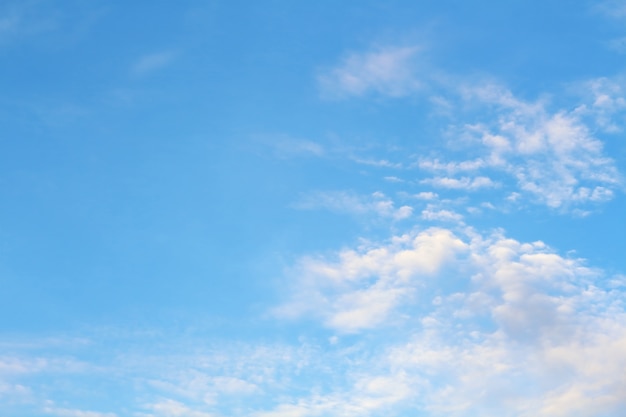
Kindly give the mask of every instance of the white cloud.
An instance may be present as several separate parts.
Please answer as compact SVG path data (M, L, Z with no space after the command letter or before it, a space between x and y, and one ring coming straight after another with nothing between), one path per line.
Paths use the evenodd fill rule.
M443 177L437 177L425 179L420 181L421 184L427 184L437 188L443 188L460 190L473 191L484 188L495 188L499 185L486 176L479 176L474 178L466 177L457 178Z
M599 79L588 83L587 88L590 92L591 104L570 110L549 111L546 101L528 102L518 99L509 91L498 86L489 84L478 87L469 87L461 90L466 103L482 110L481 122L463 125L456 134L464 139L466 146L479 156L466 160L443 162L437 158L420 160L418 165L420 169L433 172L445 172L448 176L438 176L421 180L421 184L427 184L440 188L470 190L499 187L504 188L509 196L517 196L512 201L521 201L522 197L558 210L576 209L577 205L610 200L616 190L622 186L622 180L612 159L604 155L602 142L593 136L584 119L590 115L594 116L596 126L605 130L619 130L612 116L626 108L620 85L604 79ZM481 174L486 171L504 173L515 185L513 190L507 181L496 183ZM464 176L459 178L449 176L461 172L475 172L475 177Z
M421 159L418 163L418 168L431 171L444 171L450 175L452 175L460 172L475 171L486 166L485 162L481 159L457 162L449 162L443 163L436 159L431 160L425 159Z
M412 196L415 198L422 200L437 200L439 197L437 193L432 192L428 191L430 192L420 192Z
M175 394L180 397L204 404L214 404L222 397L232 395L245 396L256 392L260 388L255 384L241 378L230 376L216 375L197 369L190 369L180 372L174 377L166 379L158 379L150 381L150 385L158 389L171 395Z
M366 216L372 215L383 218L388 218L396 220L402 220L411 217L413 212L413 208L409 206L403 206L396 208L394 202L382 193L376 192L368 196L363 196L348 192L338 191L340 192L317 192L306 195L292 206L299 209L325 209L340 213L346 213L355 215Z
M325 71L319 76L318 80L325 95L332 97L361 96L373 92L394 97L404 96L414 92L421 87L421 83L417 80L416 73L417 68L416 61L417 55L420 50L417 46L409 47L387 47L360 54L354 53L347 56L339 66Z
M366 159L354 157L353 156L352 160L357 163L365 165L368 165L376 167L387 168L392 168L399 169L403 167L402 163L392 162L385 159Z
M393 375L363 375L355 379L349 390L335 392L325 395L316 395L309 398L303 398L280 404L270 411L265 411L254 414L257 417L307 417L332 415L339 417L352 417L367 416L374 412L379 412L404 400L411 394L411 388L408 384L406 376L400 373Z
M321 317L326 326L344 332L354 332L377 326L389 319L398 306L404 304L414 296L422 280L437 273L447 261L466 249L466 245L446 229L430 229L420 233L397 236L385 245L363 247L358 250L346 250L339 253L336 260L304 258L293 273L299 280L294 290L293 301L277 309L276 313L281 316L298 316L304 314L313 314Z
M589 267L584 260L559 255L540 241L525 243L506 237L503 232L481 233L467 227L456 231L439 228L417 230L379 242L364 242L359 248L339 250L334 256L302 258L286 276L294 285L288 302L278 310L284 315L305 316L334 331L352 334L339 338L321 332L321 348L310 333L292 345L243 343L211 345L202 337L179 346L180 338L170 337L165 350L151 343L124 352L109 363L91 364L88 369L99 368L139 399L124 410L139 417L249 415L260 417L405 415L409 412L421 415L467 417L490 415L524 417L594 416L620 417L626 404L624 373L626 366L626 314L624 301L625 279ZM47 405L46 412L64 417L111 417L116 414ZM14 378L27 375L20 370L33 361L22 358L5 367ZM63 376L65 390L81 385L85 382L70 371Z
M431 100L437 103L444 103L450 117L468 116L472 118L456 126L457 146L464 144L471 158L445 161L440 158L421 157L416 163L391 162L386 159L353 159L359 163L388 168L418 168L435 174L432 178L421 179L421 183L444 189L471 191L482 189L502 188L509 195L518 195L517 202L533 202L564 212L580 212L580 205L611 200L617 190L623 188L623 182L612 159L606 156L597 134L621 132L626 121L626 96L622 77L598 78L581 84L579 88L583 93L584 103L556 110L546 97L536 101L522 100L504 87L491 82L462 85L451 83L437 85L445 91ZM350 55L337 67L324 72L319 79L325 92L338 97L361 96L374 92L390 96L401 96L415 93L420 87L417 61L420 50L415 47L388 47L371 52ZM614 12L624 7L620 4L608 8ZM504 174L496 183L493 179L495 174Z
M577 89L588 102L577 107L573 113L581 117L589 116L593 117L595 125L601 130L612 133L621 132L626 122L626 89L623 87L626 80L626 77L622 76L612 78L603 77L590 80L579 85ZM622 115L621 120L617 116Z
M32 391L29 387L22 384L15 383L11 383L0 381L0 396L6 403L11 402L30 397L32 395Z
M146 405L146 408L154 412L153 416L156 417L214 417L215 415L211 413L195 410L180 402L170 399L164 399L155 403Z
M0 376L11 375L37 374L43 372L57 372L61 370L64 372L82 372L89 369L89 364L69 358L58 358L36 357L31 357L25 358L13 356L0 357Z
M316 142L309 140L291 137L287 135L261 135L254 138L261 143L271 148L276 156L280 158L290 158L302 156L315 156L320 157L325 155L326 153L325 147Z
M523 243L506 237L500 232L483 235L470 228L456 234L446 229L431 229L411 235L397 236L384 243L339 252L335 258L303 259L291 277L297 279L300 293L296 292L291 312L319 318L322 324L338 331L351 332L397 327L407 334L409 341L389 343L386 350L356 365L366 381L400 381L401 387L390 389L402 392L397 398L388 398L386 404L395 407L385 415L399 415L405 406L426 416L453 415L459 417L490 415L536 417L569 416L591 417L599 415L618 417L626 405L626 382L623 377L626 366L626 316L622 276L609 279L600 271L587 267L584 260L560 256L541 242ZM346 409L356 395L351 390L339 389L322 396L304 397L278 407L262 416L368 415L378 409ZM395 311L404 311L405 326L400 325ZM455 280L455 285L445 286L447 280Z
M444 209L439 209L430 205L421 212L421 218L425 220L432 221L439 221L460 222L463 220L463 216L453 211Z

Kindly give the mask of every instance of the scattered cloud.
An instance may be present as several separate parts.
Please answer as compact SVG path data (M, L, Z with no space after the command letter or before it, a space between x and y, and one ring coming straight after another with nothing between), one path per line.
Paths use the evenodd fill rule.
M418 65L417 60L421 48L414 46L406 47L384 47L363 53L353 53L349 55L336 67L323 71L318 78L323 94L329 97L340 98L354 96L363 96L370 93L375 93L395 97L405 96L412 93L421 88L422 85L417 76Z
M437 227L396 235L382 242L362 241L358 247L339 250L335 255L302 257L287 274L286 281L291 283L287 302L274 311L281 317L305 317L337 334L348 334L341 338L322 333L323 348L301 339L291 344L238 343L209 346L204 339L181 344L179 338L172 337L164 350L140 344L109 362L91 363L89 369L107 370L100 377L113 376L140 400L126 407L139 417L250 415L257 417L399 415L410 410L425 416L473 417L477 414L532 417L618 415L626 406L624 371L626 364L626 314L624 310L625 279L588 266L585 260L560 255L540 241L526 243L507 237L503 231L482 232L462 225L455 230ZM45 413L65 417L113 417L117 414L45 405ZM58 368L67 390L82 383L81 375ZM33 363L26 357L16 355L12 363ZM44 363L59 362L46 357Z
M619 129L612 116L623 109L625 104L620 85L602 78L586 84L592 103L569 110L549 111L546 101L526 102L515 97L510 91L493 84L476 87L466 87L461 90L466 106L480 107L483 111L480 121L465 124L452 131L451 136L464 139L455 145L464 147L476 156L466 160L443 161L439 158L421 158L416 167L425 171L446 174L424 179L419 183L439 188L471 191L483 188L502 188L510 196L509 201L531 201L564 211L576 210L577 205L609 201L622 186L622 180L612 159L604 154L602 142L594 136L584 119L592 115L595 120L594 125L607 131L615 131ZM505 181L497 183L481 174L485 172L504 174ZM477 176L451 177L456 174L470 172Z

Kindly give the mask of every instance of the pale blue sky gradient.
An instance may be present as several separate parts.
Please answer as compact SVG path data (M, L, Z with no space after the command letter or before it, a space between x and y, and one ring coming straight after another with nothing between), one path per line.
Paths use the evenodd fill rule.
M4 1L0 6L0 187L0 414L9 416L112 417L507 416L570 416L619 417L626 406L626 240L626 65L626 2L610 1L241 1Z

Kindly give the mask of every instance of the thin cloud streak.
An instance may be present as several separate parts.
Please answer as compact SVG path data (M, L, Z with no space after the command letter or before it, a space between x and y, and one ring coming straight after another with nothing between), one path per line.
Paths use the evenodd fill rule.
M422 83L416 75L418 68L416 60L421 49L415 45L406 47L385 47L364 53L353 53L347 56L339 66L324 71L319 75L318 79L323 95L332 98L344 98L354 96L358 97L371 93L376 93L387 96L400 97L414 93L422 87Z

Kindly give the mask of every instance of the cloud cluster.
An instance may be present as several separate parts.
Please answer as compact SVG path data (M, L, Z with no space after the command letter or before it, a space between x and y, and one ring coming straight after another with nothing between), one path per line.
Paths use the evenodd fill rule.
M223 343L212 346L204 339L185 341L175 337L155 345L144 340L132 348L94 358L89 352L104 341L74 347L74 357L16 352L0 359L0 395L22 391L33 404L33 413L77 417L116 416L114 410L93 411L54 405L46 395L61 399L89 379L91 384L116 383L134 399L124 408L138 417L253 415L259 417L309 417L331 415L342 417L398 415L411 411L426 416L468 417L478 415L561 417L618 417L626 405L626 383L623 377L626 366L626 279L589 267L584 260L561 256L540 241L525 243L507 237L502 230L484 234L465 226L455 229L440 228L417 229L380 242L363 242L358 248L339 250L335 255L303 257L286 275L292 287L288 300L273 312L283 317L310 318L330 343L324 345L312 335L289 343Z
M471 158L463 160L442 161L438 158L421 158L417 165L424 172L435 173L434 177L423 179L421 183L440 189L450 189L473 191L482 188L501 188L507 196L514 194L539 204L544 204L553 209L568 210L584 204L602 202L613 198L615 191L623 187L623 182L612 159L605 155L602 142L594 136L591 129L585 121L586 116L593 114L597 121L595 125L608 130L618 129L611 116L622 109L625 103L616 86L605 80L597 80L588 85L594 96L591 106L580 106L570 111L562 110L550 111L547 102L529 102L516 98L510 91L500 86L490 85L466 87L461 92L466 105L480 110L477 120L452 128L450 135L458 146L466 147ZM484 173L499 174L502 181L497 183Z
M410 334L408 341L389 346L375 361L385 365L390 379L402 375L402 382L411 387L406 395L393 400L400 409L409 403L422 409L425 415L471 416L493 414L507 416L617 416L626 405L626 385L622 376L626 365L626 313L624 309L625 283L618 279L610 283L600 271L587 267L583 260L561 257L541 242L523 243L506 237L500 232L482 236L469 228L459 234L445 229L430 229L392 238L389 242L339 252L334 259L303 259L296 271L299 284L292 303L285 307L289 313L311 315L320 319L324 325L341 333L398 327ZM293 415L312 416L319 414L310 410Z
M378 158L354 158L359 162L387 168L405 169L418 168L429 177L419 179L417 183L438 189L466 192L481 190L501 191L499 201L533 202L560 211L576 211L583 206L611 200L616 191L623 189L623 181L616 168L614 160L607 156L598 134L619 132L623 129L626 111L626 96L621 78L597 78L580 84L578 89L584 101L568 108L554 108L548 100L529 101L518 98L508 89L492 82L476 83L451 82L441 83L431 76L428 81L441 90L434 102L444 102L449 114L462 121L449 126L447 135L458 151L462 148L468 158L457 159L421 156L416 163L404 162L391 162ZM414 94L426 79L417 72L415 62L419 49L414 47L395 48L388 47L349 56L342 64L324 73L319 80L324 91L333 91L335 95L357 97L372 92L392 97ZM403 182L395 174L391 179L397 182Z

